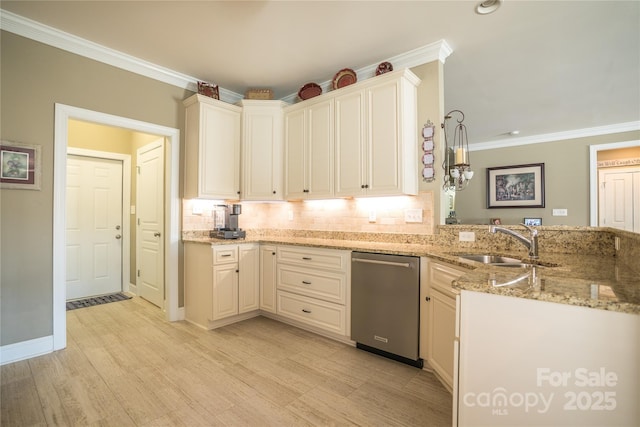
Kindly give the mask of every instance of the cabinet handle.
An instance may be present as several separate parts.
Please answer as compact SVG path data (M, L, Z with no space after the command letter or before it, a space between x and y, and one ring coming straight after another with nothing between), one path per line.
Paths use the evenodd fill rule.
M312 260L312 258L310 257L302 257L303 260Z
M426 296L425 299L425 301L429 302L431 298L428 296Z
M311 285L312 283L308 281L304 281L303 279L302 283L307 285Z
M310 314L311 312L311 311L306 309L302 309L302 312Z
M232 255L230 254L222 254L221 257L229 257Z

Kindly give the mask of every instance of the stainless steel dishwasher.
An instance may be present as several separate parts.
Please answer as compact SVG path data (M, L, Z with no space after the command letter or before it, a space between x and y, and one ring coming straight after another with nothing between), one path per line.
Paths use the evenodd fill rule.
M356 341L358 348L419 367L423 367L423 361L419 357L419 301L420 261L419 257L358 252L352 252L351 277L352 300L351 309L351 339Z

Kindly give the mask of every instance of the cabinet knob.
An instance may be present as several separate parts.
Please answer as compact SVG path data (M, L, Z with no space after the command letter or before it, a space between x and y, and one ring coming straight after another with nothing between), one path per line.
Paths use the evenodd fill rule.
M365 184L364 188L368 189L369 187L369 185L367 184Z
M364 189L365 187L363 183L361 186L361 189Z
M274 189L272 193L275 194L276 194L276 191Z
M428 296L426 296L425 299L425 301L429 302L431 298Z
M273 254L275 257L276 253L277 252L272 252L272 256Z
M235 272L238 273L239 273L239 269L236 269Z

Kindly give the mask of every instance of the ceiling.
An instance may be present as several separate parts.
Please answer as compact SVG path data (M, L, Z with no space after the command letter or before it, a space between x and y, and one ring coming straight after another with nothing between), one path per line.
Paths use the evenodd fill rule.
M633 123L637 129L640 118L640 1L539 1L505 0L499 10L489 16L474 13L475 1L62 1L3 1L2 9L116 50L241 94L248 88L272 88L277 99L295 94L304 83L330 81L338 70L345 68L359 69L443 39L454 50L444 64L445 110L460 109L465 113L470 143L486 143L508 139L524 139L563 132ZM509 135L514 130L520 131L518 136Z

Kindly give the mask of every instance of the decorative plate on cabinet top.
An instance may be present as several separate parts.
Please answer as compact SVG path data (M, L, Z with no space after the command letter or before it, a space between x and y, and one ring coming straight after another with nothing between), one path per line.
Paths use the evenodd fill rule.
M375 75L377 76L385 73L393 71L393 65L389 62L381 62L376 69Z
M357 76L354 70L346 68L339 71L334 77L332 83L334 89L338 89L352 84L357 82Z
M302 100L306 100L322 94L322 88L318 84L314 83L307 83L300 89L298 93L298 97Z

